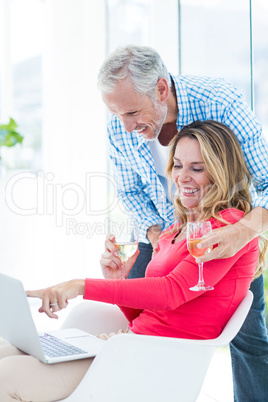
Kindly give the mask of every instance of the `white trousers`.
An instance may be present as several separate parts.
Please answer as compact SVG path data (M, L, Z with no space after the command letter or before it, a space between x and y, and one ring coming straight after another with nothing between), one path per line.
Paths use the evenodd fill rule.
M52 364L44 364L37 359L22 352L12 346L9 345L0 347L0 402L28 401L43 402L54 401L66 398L72 393L81 381L91 364L94 358L83 359L74 361Z
M94 358L90 358L54 364L44 364L37 359L22 352L9 344L0 346L0 402L12 402L16 401L33 402L51 402L66 398L74 391L81 381L91 364ZM108 335L102 334L98 336L105 340L117 334L112 333ZM129 330L125 331L119 329L118 334L127 332L134 333Z

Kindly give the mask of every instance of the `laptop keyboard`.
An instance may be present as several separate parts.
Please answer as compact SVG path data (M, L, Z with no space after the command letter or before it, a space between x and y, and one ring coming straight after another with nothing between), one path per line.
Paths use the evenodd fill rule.
M67 343L63 341L58 338L46 333L43 335L39 336L43 350L45 354L46 355L50 357L66 356L69 355L84 354L87 352L83 350Z

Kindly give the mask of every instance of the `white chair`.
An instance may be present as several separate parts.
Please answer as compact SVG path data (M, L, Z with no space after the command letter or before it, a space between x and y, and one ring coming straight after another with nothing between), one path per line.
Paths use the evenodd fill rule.
M231 318L218 338L210 340L192 340L128 334L117 335L108 340L101 351L94 360L90 368L77 388L64 402L158 402L195 402L200 391L213 354L216 348L227 344L235 337L242 325L247 315L253 300L253 294L249 291ZM109 333L126 327L127 322L120 310L116 306L93 302L84 302L74 307L62 327L77 327L95 335L103 332Z

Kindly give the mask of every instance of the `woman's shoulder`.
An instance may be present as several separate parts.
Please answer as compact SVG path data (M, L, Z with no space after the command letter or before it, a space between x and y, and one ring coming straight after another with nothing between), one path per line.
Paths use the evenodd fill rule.
M181 225L178 221L177 223L175 223L170 226L162 232L160 237L160 241L163 240L170 240L170 238L173 238L175 233L179 231Z
M226 209L221 211L217 213L218 217L231 224L233 224L239 221L244 216L244 212L235 208L228 208ZM165 235L165 237L178 231L181 225L180 222L176 222L163 231L161 235ZM212 218L208 220L210 220L214 228L219 227L227 225L216 218Z
M219 214L222 218L227 220L231 222L229 223L233 223L231 221L235 222L234 223L240 220L244 215L245 214L244 211L239 210L235 208L229 208L219 212Z
M244 212L235 208L227 208L227 209L220 211L217 215L228 223L233 224L239 221L244 216ZM220 227L225 225L224 223L214 218L212 218L211 221L214 227Z
M162 234L166 234L170 232L172 232L178 230L179 230L181 224L178 222L175 223L171 225L162 232Z

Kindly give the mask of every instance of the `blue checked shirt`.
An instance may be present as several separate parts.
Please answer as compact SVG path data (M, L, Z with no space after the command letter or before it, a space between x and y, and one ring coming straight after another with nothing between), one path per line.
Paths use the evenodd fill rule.
M268 144L262 133L261 125L243 99L241 94L232 86L222 79L188 76L171 76L175 85L178 108L177 128L180 129L196 120L216 120L225 124L231 128L239 140L252 181L253 207L259 206L268 209ZM127 133L118 118L113 115L108 125L109 145L109 155L113 165L117 184L117 196L122 202L127 212L140 222L140 241L147 242L146 231L150 226L159 224L163 230L174 222L174 211L173 206L167 198L163 187L155 170L153 157L147 140L144 140L137 132Z

